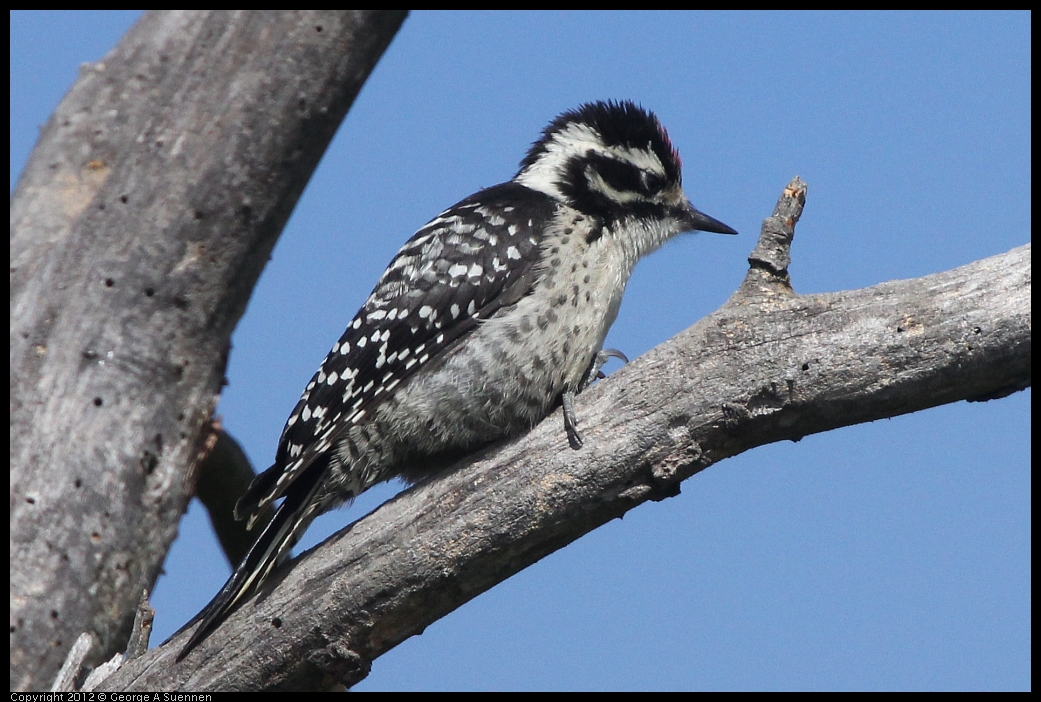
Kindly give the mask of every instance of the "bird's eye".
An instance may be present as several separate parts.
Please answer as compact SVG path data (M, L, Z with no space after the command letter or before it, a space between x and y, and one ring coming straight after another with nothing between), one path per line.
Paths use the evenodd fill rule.
M643 178L642 177L647 192L651 193L659 191L664 187L665 179L661 176L657 174L644 171L642 174Z

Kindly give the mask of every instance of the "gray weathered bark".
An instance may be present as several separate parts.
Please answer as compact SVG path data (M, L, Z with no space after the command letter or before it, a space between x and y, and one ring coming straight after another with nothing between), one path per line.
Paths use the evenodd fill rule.
M360 87L405 18L405 12L148 12L101 62L87 66L43 130L11 201L11 690L48 689L76 636L86 631L97 639L91 661L102 660L126 645L138 597L153 584L192 489L193 472L221 386L229 339L285 221Z

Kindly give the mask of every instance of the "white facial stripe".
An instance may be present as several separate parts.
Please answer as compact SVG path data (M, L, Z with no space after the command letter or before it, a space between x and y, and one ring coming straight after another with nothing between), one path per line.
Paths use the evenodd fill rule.
M563 166L574 156L590 150L599 151L603 149L600 135L588 125L572 123L565 129L555 134L546 145L546 152L541 154L537 160L523 171L516 179L521 184L559 199L564 198L557 184L560 179Z
M663 177L665 176L665 169L657 155L651 148L645 149L634 150L628 147L612 147L606 150L620 160L626 161L643 170L648 171Z
M591 189L596 190L603 193L615 202L626 203L637 200L644 199L641 195L627 191L619 191L614 188L605 182L601 176L590 169L586 169L586 177Z
M605 146L599 133L587 124L569 124L566 128L555 134L545 147L546 151L532 164L519 174L516 180L521 184L555 198L563 199L558 184L561 179L563 166L573 157L583 155L589 151L610 156L633 165L640 169L665 177L665 169L656 153L650 149L635 149L625 146ZM619 193L597 176L594 183L590 178L590 184L605 193L610 193L617 201L626 202L636 198L632 195Z

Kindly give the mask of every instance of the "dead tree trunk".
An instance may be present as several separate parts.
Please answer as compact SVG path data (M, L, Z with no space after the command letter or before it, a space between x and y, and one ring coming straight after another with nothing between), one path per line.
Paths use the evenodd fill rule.
M192 491L192 469L208 433L208 423L221 389L229 338L279 234L313 170L364 81L405 18L402 12L156 12L146 14L101 62L88 66L47 124L14 193L11 206L11 690L48 689L77 634L88 631L97 639L94 661L124 648L141 590L151 588Z

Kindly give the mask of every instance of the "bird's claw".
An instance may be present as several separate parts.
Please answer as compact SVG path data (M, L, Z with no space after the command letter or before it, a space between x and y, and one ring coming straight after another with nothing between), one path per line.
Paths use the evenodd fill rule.
M611 357L617 358L627 364L629 360L622 352L616 349L602 349L595 355L585 376L579 388L579 392L587 388L595 380L607 377L601 371L602 368Z

